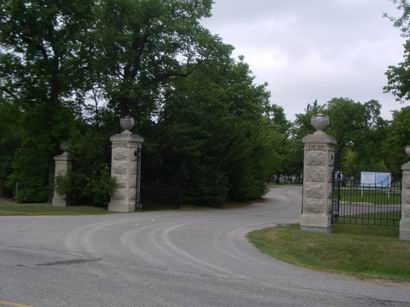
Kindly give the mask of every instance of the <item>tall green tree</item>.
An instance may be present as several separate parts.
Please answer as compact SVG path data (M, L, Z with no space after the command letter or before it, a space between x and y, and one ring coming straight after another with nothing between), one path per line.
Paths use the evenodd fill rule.
M49 1L5 0L0 3L0 75L1 79L0 88L6 97L30 106L48 103L49 116L53 114L53 107L57 105L70 104L80 93L82 78L87 67L85 56L85 33L93 23L94 1L75 0L71 1Z
M377 162L380 158L377 148L380 148L381 141L383 137L385 122L380 115L381 105L376 101L372 100L365 103L356 102L352 100L344 98L335 98L328 102L326 112L329 115L331 123L329 130L330 134L335 137L338 142L337 149L341 159L345 153L345 149L349 149L358 154L360 162L357 168L373 168L377 166Z
M293 159L289 164L289 170L293 169L292 173L302 172L303 164L303 148L302 139L305 135L315 132L310 123L312 117L322 112L330 118L330 125L327 129L328 133L337 139L336 153L336 167L343 170L346 175L353 176L357 176L361 170L386 170L386 165L382 150L384 141L386 137L386 132L387 122L383 120L380 114L381 106L377 101L372 100L364 103L356 102L347 98L334 98L322 106L316 102L308 105L304 113L296 115L296 119L291 130L291 136L290 141L291 147L289 158Z
M400 28L402 35L406 40L404 47L404 52L403 61L396 65L389 66L386 74L388 82L384 89L387 92L393 93L398 101L405 102L409 100L410 96L410 39L409 41L410 33L410 3L406 0L390 0L397 5L397 8L401 14L399 17L389 17L393 22L394 26Z
M197 69L188 78L178 78L165 93L167 102L159 116L157 126L152 128L157 137L147 137L146 152L148 163L145 159L144 168L145 180L152 182L145 186L154 189L146 192L150 198L160 197L177 203L186 202L218 205L227 200L245 200L257 198L263 194L271 174L276 151L274 145L279 145L280 135L268 117L264 116L268 102L269 94L264 86L255 85L248 66L241 60L236 62L230 58L231 48L222 44L219 59Z
M401 174L401 167L404 163L408 161L408 158L404 152L404 148L409 145L410 137L410 107L403 107L401 110L393 112L393 119L391 123L387 128L386 135L383 148L383 154L385 158L387 166L391 170L397 175Z
M59 143L68 137L67 126L75 114L80 112L81 104L77 103L81 100L83 89L83 78L86 65L84 53L85 34L93 21L94 1L46 1L6 0L0 2L0 89L5 99L18 106L21 113L21 125L22 129L21 142L14 155L11 178L21 183L20 200L40 201L47 199L49 180L52 173L53 157L58 151Z
M96 27L91 36L93 45L93 82L100 98L108 103L108 106L117 116L131 114L140 122L148 119L161 109L164 103L163 90L172 79L188 76L198 65L205 62L212 56L213 48L217 48L218 41L200 24L200 19L210 15L211 5L211 0L176 1L146 0L135 1L127 0L104 0L98 8Z
M0 89L4 98L19 106L22 113L22 142L14 151L11 178L16 181L20 181L27 191L21 193L21 200L44 200L52 173L53 156L59 152L59 142L69 138L76 118L92 123L100 128L106 127L114 133L120 114L130 113L139 119L149 119L163 105L163 89L167 81L178 76L188 76L197 64L204 62L212 52L213 36L199 24L199 19L210 14L211 1L140 1L118 0L92 1L77 0L71 1L46 1L8 0L0 2Z
M128 113L137 119L137 131L145 136L147 141L143 153L144 193L154 201L162 201L219 204L228 199L245 200L261 196L271 175L283 168L289 125L281 108L270 103L266 85L257 85L243 58L232 60L232 47L223 43L202 26L201 19L210 15L211 0L172 1L156 0L49 1L7 0L0 2L0 109L18 119L17 135L10 139L0 137L0 148L7 152L7 157L0 159L0 184L20 182L21 189L18 196L21 201L41 201L46 199L53 172L53 156L59 153L59 143L67 139L74 161L73 170L64 185L72 203L106 204L108 184L107 173L110 156L109 136L118 130L118 118ZM0 129L6 132L14 128L6 115L5 122Z
M388 82L384 89L387 92L391 92L395 96L397 101L403 102L407 102L410 98L410 41L406 41L404 45L405 50L403 58L404 57L403 61L396 65L397 66L392 65L388 67L386 74Z
M390 92L395 96L397 101L404 103L408 102L410 98L410 4L408 0L392 0L396 5L401 14L397 17L389 17L393 22L394 26L400 29L403 37L405 37L403 61L396 65L389 66L386 74L388 82L384 89L386 92ZM385 141L385 146L383 151L386 157L386 162L391 169L397 174L401 174L400 166L404 161L403 149L409 143L409 136L406 132L405 125L409 114L408 107L404 107L402 110L393 112L393 121L387 128L387 137Z
M22 116L21 112L16 105L4 99L0 99L0 170L0 195L11 197L15 189L14 182L10 182L9 177L12 172L12 167L14 154L20 145L22 140L21 139L22 132L21 125L21 120Z

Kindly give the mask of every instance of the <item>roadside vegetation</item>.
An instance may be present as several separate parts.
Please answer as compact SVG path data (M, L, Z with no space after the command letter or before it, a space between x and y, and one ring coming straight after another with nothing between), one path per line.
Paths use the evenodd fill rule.
M128 114L136 119L135 132L145 137L142 155L142 197L145 205L158 203L172 207L185 204L221 206L226 202L246 201L258 198L265 193L267 185L274 172L282 173L281 164L286 152L287 135L290 124L286 119L282 108L270 102L266 84L257 84L251 71L243 57L232 57L233 47L224 43L202 25L201 20L210 16L212 1L167 1L153 0L133 1L123 0L23 1L7 0L0 3L0 196L13 198L22 203L47 201L53 188L53 157L61 153L60 143L65 141L73 160L73 166L63 187L71 204L87 204L105 207L110 199L110 136L120 132L119 118Z
M398 240L398 227L370 226L342 224L335 224L331 234L325 234L301 231L298 225L283 225L254 231L248 234L248 239L259 249L263 252L282 261L311 269L328 272L345 274L364 279L380 279L399 282L410 282L410 242Z
M20 203L44 202L49 200L53 184L53 157L61 153L60 144L65 142L73 159L73 166L63 187L71 204L107 205L112 188L110 180L110 136L119 132L119 118L128 114L136 119L135 132L145 137L142 155L142 198L145 205L158 204L173 207L186 204L220 206L226 202L244 202L258 198L265 193L268 182L283 175L300 177L303 171L303 137L314 131L309 122L319 111L330 117L329 134L337 139L337 157L345 176L355 177L361 170L390 171L398 175L406 158L402 150L410 138L410 106L394 112L392 121L381 118L381 104L375 100L355 101L346 97L334 98L326 102L306 101L306 109L292 121L287 119L283 108L272 102L267 84L257 84L245 57L233 57L233 48L203 26L202 20L211 14L212 0L174 1L148 0L135 1L121 0L22 1L3 0L0 6L0 196L16 199ZM410 90L408 75L410 56L410 43L407 43L403 63L388 68L386 91L392 92L399 100L408 98ZM395 20L395 25L401 28L405 37L409 37L409 5L404 1L395 1L403 15Z
M10 201L11 200L0 199L0 216L32 216L47 215L51 216L64 215L95 215L106 214L107 212L105 209L96 207L88 206L80 206L58 207L52 207L51 204L45 203L35 203L31 204L27 203L21 204Z
M54 207L48 203L19 203L13 200L0 198L0 216L41 216L45 215L49 216L70 215L98 215L111 213L102 207L90 206L79 206L73 205L65 207ZM197 206L199 205L188 204L171 207L166 205L154 204L143 208L143 211L177 210L186 211L191 211L215 209L233 209L242 208L250 205L250 202L227 202L220 206L215 207L207 205Z

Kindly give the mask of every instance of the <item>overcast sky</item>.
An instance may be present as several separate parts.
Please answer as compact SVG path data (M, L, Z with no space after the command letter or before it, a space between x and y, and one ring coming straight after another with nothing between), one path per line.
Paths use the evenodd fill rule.
M374 98L383 104L383 117L391 119L391 110L404 106L395 101L392 95L383 93L383 87L387 82L384 74L389 65L396 64L402 60L404 39L400 35L399 29L393 27L391 21L383 17L383 13L394 15L398 14L393 4L388 0L214 0L213 16L203 22L213 33L220 35L225 43L231 44L236 48L234 56L244 55L254 74L258 83L268 82L273 102L282 106L290 119L294 119L294 114L303 112L307 104L317 99L320 103L324 103L334 97L345 97L364 102Z

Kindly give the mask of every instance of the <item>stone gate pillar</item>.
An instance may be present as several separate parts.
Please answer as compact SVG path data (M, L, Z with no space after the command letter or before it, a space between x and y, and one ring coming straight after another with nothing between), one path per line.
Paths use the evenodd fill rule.
M400 228L400 240L410 240L410 162L408 162L402 166L402 196ZM406 146L406 152L410 157L410 146Z
M67 206L66 195L58 193L57 190L57 178L66 176L68 171L71 169L72 164L72 160L69 154L66 150L67 150L65 143L61 144L61 148L63 151L63 153L54 157L55 162L54 191L52 201L52 206L57 207L63 207Z
M314 133L303 138L304 148L304 165L303 188L303 211L300 220L300 226L302 230L329 233L331 229L332 188L336 140L322 131L329 125L329 119L321 114L317 116L312 118L311 122L313 126L317 131Z
M122 118L120 123L122 128L124 131L120 134L113 135L110 139L112 143L111 177L115 179L117 187L111 197L110 202L107 209L112 212L133 212L137 209L141 209L140 194L141 159L141 151L144 140L141 136L134 134L130 131L134 125L134 119L128 116Z

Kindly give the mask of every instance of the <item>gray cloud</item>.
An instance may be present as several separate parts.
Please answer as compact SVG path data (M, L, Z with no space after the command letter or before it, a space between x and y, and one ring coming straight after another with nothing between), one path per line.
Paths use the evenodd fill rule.
M364 101L375 99L383 103L383 116L390 118L390 110L402 107L390 94L383 93L383 87L386 83L385 72L388 65L395 64L402 60L404 39L400 37L400 31L394 28L388 19L382 17L383 13L396 14L394 6L389 0L250 0L215 0L213 16L203 22L212 32L220 35L226 43L230 43L236 48L235 55L244 55L256 77L257 82L268 82L272 95L272 100L283 107L290 118L294 118L295 113L303 112L306 105L316 99L323 103L334 97L347 97L357 100Z

